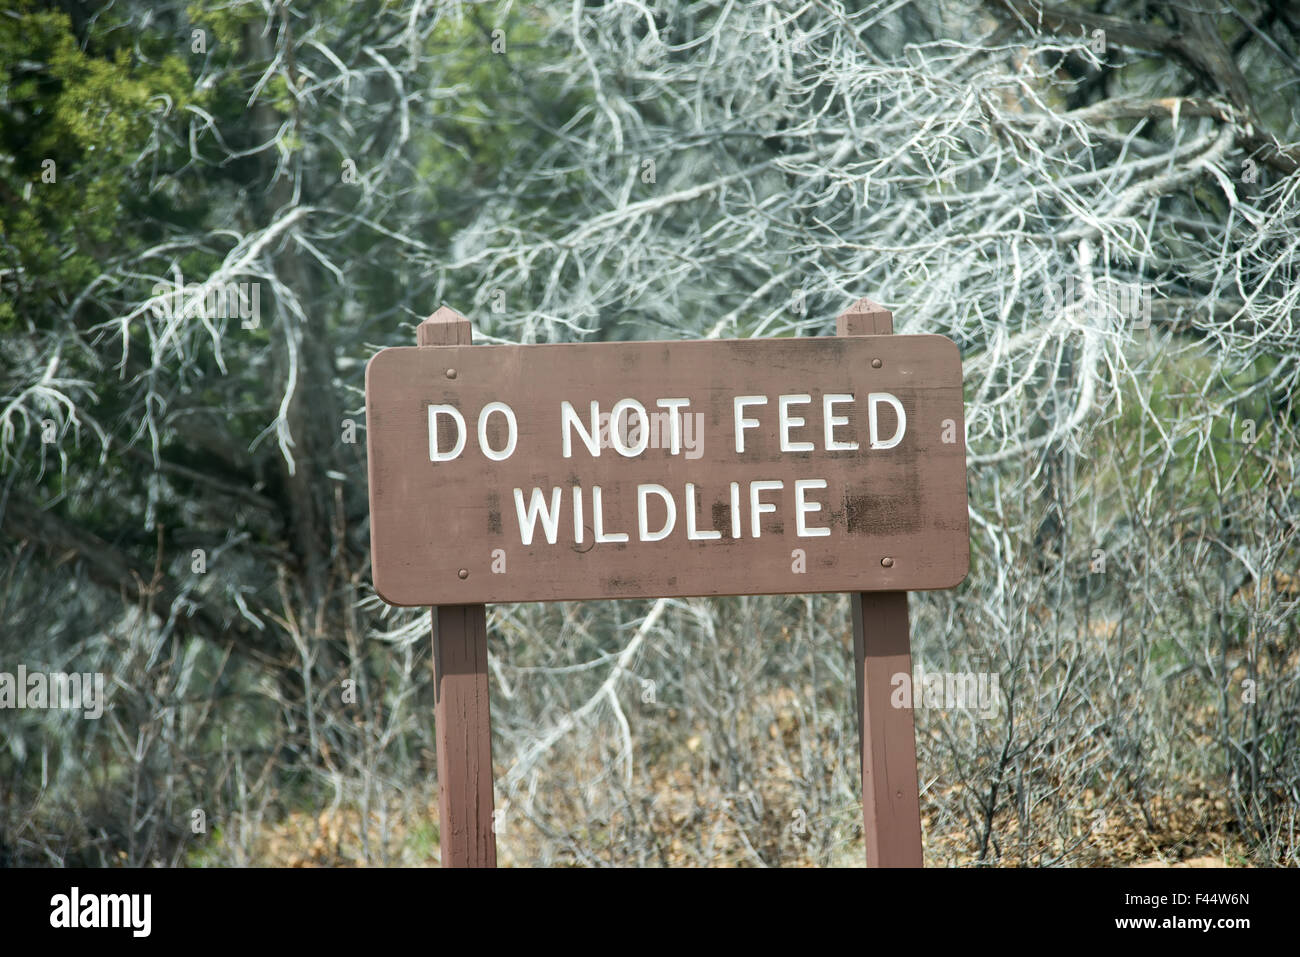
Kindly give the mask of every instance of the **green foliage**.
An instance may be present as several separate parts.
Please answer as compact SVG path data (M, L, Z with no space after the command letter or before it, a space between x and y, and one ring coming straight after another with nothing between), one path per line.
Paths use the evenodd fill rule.
M0 16L0 61L8 65L0 76L0 266L7 282L0 310L0 328L13 328L21 319L46 328L101 271L101 262L131 243L129 210L143 189L150 156L158 151L156 126L197 99L187 65L175 55L148 61L137 52L157 47L157 37L145 37L135 46L128 31L114 31L111 9L88 44L77 41L69 16L25 1L15 15Z

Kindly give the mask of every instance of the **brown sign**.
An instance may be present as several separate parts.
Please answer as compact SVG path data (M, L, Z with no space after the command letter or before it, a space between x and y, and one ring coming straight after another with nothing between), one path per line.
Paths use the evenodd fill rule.
M957 585L968 573L968 528L961 362L955 343L939 335L492 346L455 345L384 349L367 365L366 394L373 577L377 593L392 605L444 605L518 601L936 589Z

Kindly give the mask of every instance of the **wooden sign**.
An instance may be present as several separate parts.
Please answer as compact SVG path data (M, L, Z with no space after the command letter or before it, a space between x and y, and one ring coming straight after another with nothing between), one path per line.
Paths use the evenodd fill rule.
M373 573L376 590L390 604L405 605L822 592L896 591L947 588L961 582L968 570L968 530L961 360L955 344L939 335L490 346L455 345L383 349L367 365L366 384Z
M955 586L966 574L969 560L960 360L954 343L937 336L894 337L891 312L863 298L836 318L838 338L473 347L470 321L444 306L418 326L418 348L385 349L370 360L366 378L373 576L378 594L393 604L430 604L442 864L451 867L496 866L486 602L830 591L850 591L867 865L920 867L923 851L912 711L892 706L892 677L911 673L907 590Z

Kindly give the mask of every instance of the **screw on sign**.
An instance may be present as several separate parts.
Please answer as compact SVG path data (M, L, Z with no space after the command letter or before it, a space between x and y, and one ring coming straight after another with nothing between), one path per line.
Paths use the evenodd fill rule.
M969 551L961 363L956 345L940 335L893 336L891 313L864 298L838 318L837 337L535 345L473 346L470 322L445 306L419 326L417 347L383 349L370 360L366 374L372 565L376 592L393 605L433 605L436 727L444 866L495 865L485 604L495 602L842 592L851 593L868 865L920 866L921 840L912 711L890 707L891 675L911 672L906 591L955 587L968 573Z

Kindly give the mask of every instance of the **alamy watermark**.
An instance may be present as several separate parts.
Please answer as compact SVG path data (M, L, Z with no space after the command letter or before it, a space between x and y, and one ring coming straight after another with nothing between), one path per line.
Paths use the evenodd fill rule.
M916 666L911 674L900 672L891 677L891 704L894 708L961 709L977 712L979 717L985 718L994 716L1000 708L1000 679L998 673L982 672L927 672L920 666Z
M129 929L136 938L148 937L151 932L151 893L83 893L78 886L72 886L68 894L57 894L51 897L50 927L62 929L97 928L116 928Z
M1044 311L1048 317L1057 317L1068 309L1099 324L1106 320L1123 324L1131 324L1134 329L1144 330L1150 328L1154 285L1150 283L1122 282L1106 276L1087 284L1077 282L1074 276L1067 276L1064 285L1055 281L1044 284Z
M178 278L174 283L158 282L152 287L151 312L157 318L239 319L243 329L257 329L260 324L260 282L184 283Z
M19 665L16 673L0 672L0 709L49 709L82 710L85 718L94 720L102 717L104 705L104 673L28 672L25 666Z
M615 422L611 412L600 412L598 418L598 438L600 449L614 448L615 440L619 449L639 448L643 434L646 438L646 449L668 449L675 455L680 449L685 458L693 460L701 458L703 454L704 413L699 412L682 414L675 408L670 411L651 412L634 409L622 410Z

